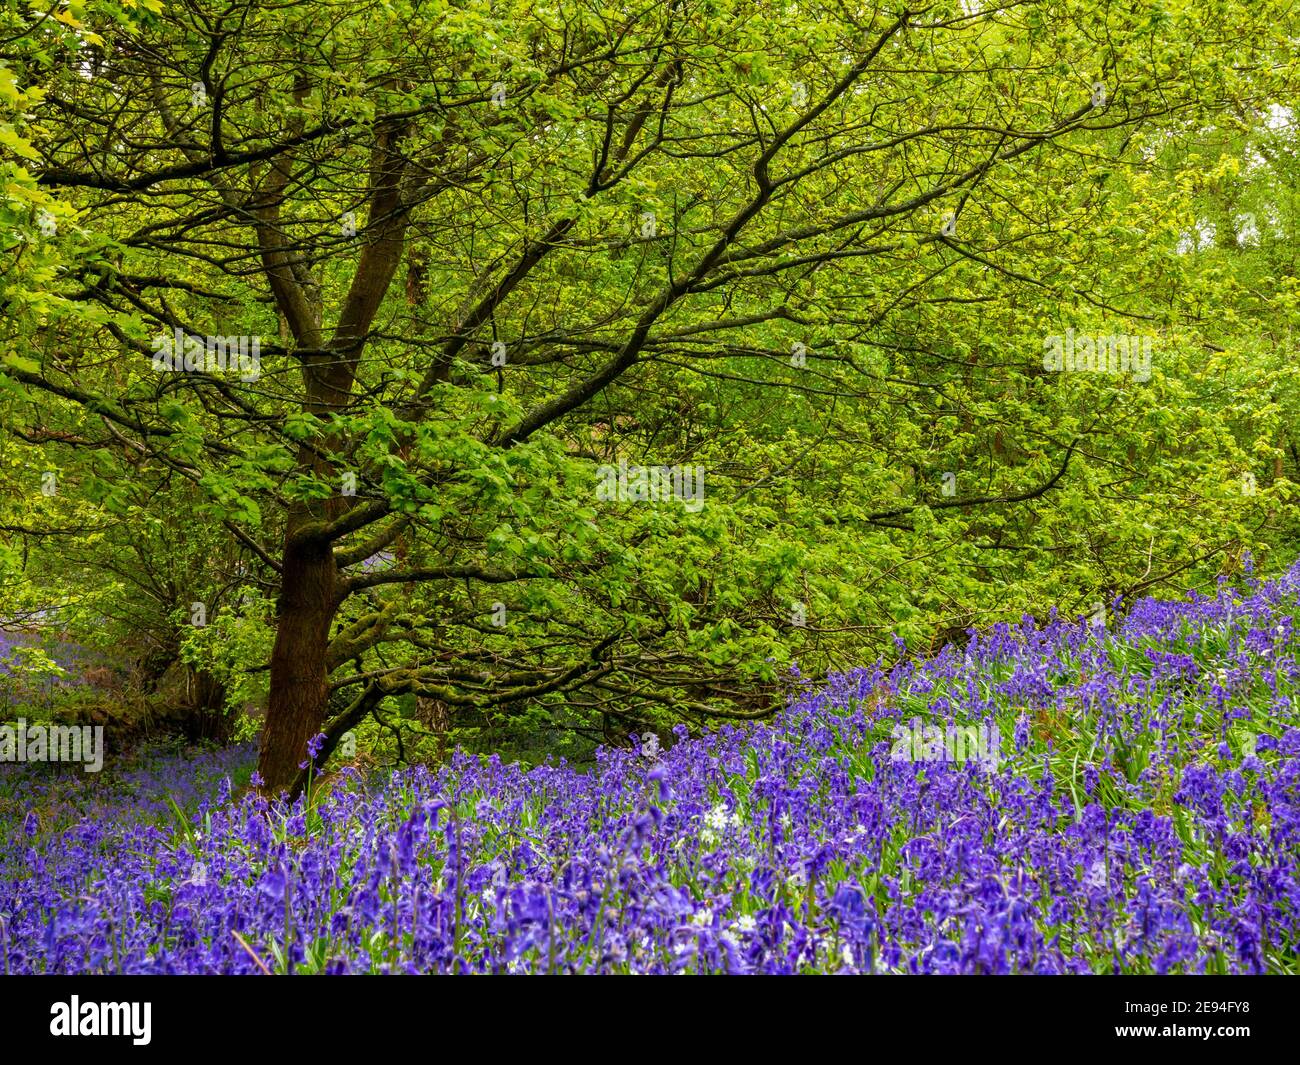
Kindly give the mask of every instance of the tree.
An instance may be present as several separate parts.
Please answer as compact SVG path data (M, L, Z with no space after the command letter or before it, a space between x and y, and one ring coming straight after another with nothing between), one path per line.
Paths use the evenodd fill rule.
M57 290L82 316L42 319L5 373L49 414L94 427L95 446L193 482L208 501L197 519L222 529L279 597L260 770L268 791L300 787L309 739L324 730L323 759L343 732L392 696L413 691L483 721L537 707L645 728L664 710L701 719L770 713L791 651L822 652L836 627L882 634L922 614L970 623L969 584L988 585L989 554L1070 552L1086 536L1116 462L1141 479L1140 445L1161 451L1170 481L1194 458L1151 432L1160 415L1127 378L1053 387L1039 356L1063 306L1171 328L1100 267L1107 252L1081 235L1153 201L1124 176L1142 136L1277 93L1290 47L1281 6L1223 3L1212 12L1078 3L855 8L677 0L624 13L589 4L227 3L175 3L124 28L92 5L46 35L22 72L43 82L34 146L38 184L76 213ZM1124 592L1152 549L1129 527L1108 542L1090 542L1087 578L1053 578L1058 586ZM1169 569L1230 549L1169 528L1180 548ZM670 488L632 476L626 499L620 464L672 470ZM1225 69L1226 40L1251 40L1247 58ZM1028 351L989 349L990 335L1028 338ZM708 506L680 497L702 467ZM936 555L957 575L915 579ZM1194 505L1215 514L1223 502L1197 491ZM1072 484L1055 520L1041 508ZM1159 257L1135 251L1132 273Z

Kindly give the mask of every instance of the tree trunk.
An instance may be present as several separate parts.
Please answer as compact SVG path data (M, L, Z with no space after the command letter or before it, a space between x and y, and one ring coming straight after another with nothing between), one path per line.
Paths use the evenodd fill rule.
M432 697L416 695L417 718L424 727L435 734L435 757L439 765L446 761L448 736L453 720L451 708L447 703Z
M327 421L349 405L355 376L375 316L402 258L409 215L400 191L407 160L399 146L409 124L405 120L376 126L365 240L327 352L322 354L322 312L319 286L307 280L303 257L290 249L279 221L280 197L289 184L292 168L288 159L281 156L260 191L257 230L265 274L279 309L289 323L294 340L306 353L301 355L305 392L303 410ZM300 785L299 766L308 758L307 742L322 730L328 707L328 647L332 622L343 599L330 537L302 532L315 523L332 521L349 508L348 500L336 494L328 500L298 503L291 508L284 541L276 639L272 650L269 702L259 761L262 794L272 796ZM300 446L296 468L338 486L333 458L345 443L330 430L318 441ZM304 76L295 83L295 95L304 100L309 87Z
M276 637L271 658L270 694L258 768L263 781L262 794L276 795L292 786L299 774L299 764L308 758L307 742L320 731L326 717L328 697L327 651L332 623L338 606L337 573L331 545L327 542L294 543L292 532L286 538Z
M225 684L207 671L187 666L191 691L191 697L182 726L185 735L191 742L202 741L224 744L228 742L231 734L232 716L226 712L225 704L227 692Z

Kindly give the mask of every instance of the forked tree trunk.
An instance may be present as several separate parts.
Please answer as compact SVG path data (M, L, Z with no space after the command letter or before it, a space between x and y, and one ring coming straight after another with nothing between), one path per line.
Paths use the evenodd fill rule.
M332 623L338 607L337 570L330 544L321 542L295 543L288 537L285 546L277 632L271 658L270 694L258 769L263 781L262 794L276 795L292 786L299 774L299 764L308 758L307 744L320 731L327 714L328 692L327 652Z
M289 323L295 342L308 353L301 356L305 390L303 410L325 420L346 409L369 330L402 256L409 216L400 191L407 160L399 146L409 124L403 120L377 126L373 148L366 237L326 355L322 353L322 317L319 290L307 282L303 260L289 251L279 221L280 198L289 184L292 166L281 156L260 189L257 232L266 276L280 310ZM341 602L337 568L329 538L300 535L307 525L336 518L347 509L347 502L337 495L328 500L297 504L291 509L284 542L276 637L271 658L270 695L259 763L263 795L275 795L299 782L299 765L308 758L307 744L326 721L328 701L328 646L332 623ZM337 485L334 461L341 441L328 435L299 449L297 468ZM295 94L301 101L310 90L304 75L295 84Z

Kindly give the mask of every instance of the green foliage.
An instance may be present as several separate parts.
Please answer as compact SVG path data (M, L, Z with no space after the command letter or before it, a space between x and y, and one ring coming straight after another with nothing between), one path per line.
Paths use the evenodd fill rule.
M433 744L573 754L640 730L766 713L781 701L793 661L807 674L892 652L891 635L925 647L989 622L1210 582L1252 552L1263 566L1291 557L1299 465L1293 331L1297 321L1296 25L1287 4L1031 4L993 12L945 2L919 13L729 2L663 5L636 18L581 4L310 3L290 10L249 4L220 32L202 8L127 2L4 9L11 56L0 67L5 325L0 351L0 621L57 602L75 633L142 657L171 654L219 681L229 708L261 696L284 619L311 587L294 554L311 540L333 555L339 602L326 619L323 722L368 699L415 737L415 697L447 709ZM259 374L159 372L151 356L173 331L259 339ZM1045 343L1068 332L1149 341L1147 375L1044 370ZM705 506L598 497L602 465L702 468ZM185 622L193 602L207 604L207 629Z

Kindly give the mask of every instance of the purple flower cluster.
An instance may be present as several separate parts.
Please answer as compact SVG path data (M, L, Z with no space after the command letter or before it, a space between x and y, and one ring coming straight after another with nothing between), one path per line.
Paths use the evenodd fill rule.
M458 753L438 771L413 767L372 786L346 770L313 797L288 806L232 795L227 773L247 752L209 756L207 763L95 781L0 769L0 963L7 972L816 972L927 973L1294 972L1300 969L1300 673L1292 615L1300 595L1300 566L1277 580L1177 602L1139 601L1107 631L1055 618L996 627L934 657L836 674L763 726L732 728L635 751L602 751L593 770L553 764L530 769ZM997 762L898 754L897 727L917 720L939 732L953 725L997 729ZM191 814L166 817L156 797L186 779Z

